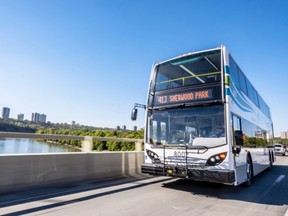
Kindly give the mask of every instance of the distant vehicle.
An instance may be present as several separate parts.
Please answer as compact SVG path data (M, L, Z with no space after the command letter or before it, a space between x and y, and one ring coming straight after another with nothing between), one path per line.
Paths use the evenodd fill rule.
M284 149L285 149L287 153L288 151L288 146L286 145L284 145Z
M147 104L141 107L146 108L145 145L145 162L141 167L142 173L153 175L161 175L227 184L236 186L246 182L247 185L251 184L253 177L266 169L271 169L274 161L274 149L267 146L273 137L273 127L269 107L231 56L224 45L218 48L185 54L166 61L153 64L149 86ZM138 103L132 111L131 119L136 121ZM257 146L258 141L263 144Z
M274 144L275 154L279 154L285 156L285 151L286 151L285 147L281 144Z

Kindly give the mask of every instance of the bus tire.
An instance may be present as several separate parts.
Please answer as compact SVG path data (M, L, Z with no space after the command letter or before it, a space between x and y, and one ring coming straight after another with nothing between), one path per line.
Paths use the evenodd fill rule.
M273 157L274 157L272 152L269 152L269 168L267 169L272 170L273 164Z
M251 158L251 157L248 153L247 157L246 168L247 181L245 182L245 186L247 186L247 187L251 185L253 180L253 166Z
M272 159L273 164L275 161L275 156L273 151L271 151Z

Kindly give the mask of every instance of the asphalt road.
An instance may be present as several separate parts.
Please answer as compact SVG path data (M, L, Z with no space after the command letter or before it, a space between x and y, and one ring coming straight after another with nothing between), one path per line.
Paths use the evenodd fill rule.
M131 215L144 216L178 216L197 216L201 215L206 216L242 216L258 215L265 216L288 216L288 156L278 156L277 161L274 165L272 171L266 171L255 178L251 187L238 186L238 187L215 184L163 177L148 178L146 177L132 177L110 181L81 184L68 187L49 188L18 193L0 195L0 215L59 215L63 216L80 215L127 216Z

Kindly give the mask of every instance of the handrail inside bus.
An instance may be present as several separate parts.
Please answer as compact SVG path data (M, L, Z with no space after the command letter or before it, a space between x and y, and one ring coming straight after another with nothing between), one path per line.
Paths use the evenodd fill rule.
M164 81L156 83L156 85L158 85L172 82L181 80L185 80L186 79L199 77L206 76L221 74L221 71L214 71L216 72L211 72L203 74L192 76L181 77L179 78L173 79L166 81Z

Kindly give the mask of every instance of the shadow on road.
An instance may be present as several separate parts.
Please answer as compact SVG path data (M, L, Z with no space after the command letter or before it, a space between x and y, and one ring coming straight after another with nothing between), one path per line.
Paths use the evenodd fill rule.
M56 188L55 187L39 189L40 190L34 190L2 195L0 197L0 209L11 206L16 206L20 204L26 204L36 201L42 201L55 198L60 200L51 203L47 205L41 205L30 208L29 207L21 210L15 210L13 213L3 214L0 215L21 215L38 212L39 211L50 209L75 203L81 202L93 199L100 197L135 189L169 180L171 178L163 178L152 180L155 178L146 176L133 178L133 177L122 178L115 180L100 182L99 181L95 182L87 183L83 185L76 185L64 186ZM68 200L62 200L58 198L67 195L72 195L73 198ZM91 191L96 191L91 194L83 196L77 196L77 194L81 194L83 192L88 192ZM107 191L97 193L97 189L102 189L107 187ZM147 182L143 183L139 183L140 180L148 180ZM117 186L117 189L108 189L113 186Z
M272 167L274 168L270 171L266 171L260 174L254 178L251 186L247 187L242 185L235 187L221 184L202 182L198 182L190 180L183 179L179 179L172 182L166 183L163 184L163 187L178 190L189 192L193 194L193 195L197 195L222 199L236 200L240 201L251 202L260 204L275 205L288 205L288 166L281 166L277 165ZM282 176L281 182L279 177L279 176Z
M43 201L44 205L32 206L25 208L19 209L5 215L20 215L37 212L71 204L78 203L85 201L131 190L134 190L138 188L160 183L161 187L157 188L157 190L169 189L174 190L178 190L190 193L194 195L214 198L226 200L233 200L261 204L280 206L288 204L288 166L275 165L271 171L266 171L254 178L254 182L250 187L238 186L238 187L212 183L191 181L191 180L167 178L168 177L153 178L145 176L140 179L148 181L139 181L139 178L131 178L102 182L93 182L83 185L78 185L66 187L50 188L3 195L0 196L0 208L17 206L19 204L27 204L36 201ZM73 195L68 199L60 199L60 196ZM99 191L98 189L102 189L107 187L107 189ZM83 192L91 192L86 194L80 194ZM53 197L53 202L48 201Z

